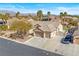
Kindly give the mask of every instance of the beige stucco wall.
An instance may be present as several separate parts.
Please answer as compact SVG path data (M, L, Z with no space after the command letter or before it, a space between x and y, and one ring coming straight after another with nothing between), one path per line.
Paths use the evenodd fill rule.
M51 31L51 36L50 37L52 38L56 36L56 31L52 32Z
M34 33L33 29L30 29L29 32L30 34Z
M79 44L79 36L75 36L73 42L75 44Z
M60 23L57 29L57 31L59 31L64 32L63 27L62 23L61 25Z

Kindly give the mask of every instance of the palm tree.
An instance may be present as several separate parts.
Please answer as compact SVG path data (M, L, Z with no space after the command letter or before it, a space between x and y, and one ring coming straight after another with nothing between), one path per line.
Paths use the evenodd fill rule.
M8 13L7 12L4 16L4 20L7 24L7 20L10 18L10 14Z
M64 16L67 16L67 12L64 12Z
M0 19L2 19L3 15L1 13L0 15Z
M63 14L63 12L60 12L60 18L62 18Z
M42 20L43 15L42 10L38 10L37 13L38 20Z
M0 19L5 20L5 18L6 18L4 14L0 14Z
M64 17L68 15L67 12L60 12L60 18Z
M20 12L17 12L16 15L17 18L19 18L19 16Z
M51 14L50 12L47 12L48 20L50 20L50 18L49 18Z

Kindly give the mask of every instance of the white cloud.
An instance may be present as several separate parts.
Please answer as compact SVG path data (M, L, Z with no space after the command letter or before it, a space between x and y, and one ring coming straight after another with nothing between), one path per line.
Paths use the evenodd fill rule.
M65 12L65 11L69 13L70 14L72 14L79 15L79 7L58 7L54 9L56 10L54 11L61 12Z

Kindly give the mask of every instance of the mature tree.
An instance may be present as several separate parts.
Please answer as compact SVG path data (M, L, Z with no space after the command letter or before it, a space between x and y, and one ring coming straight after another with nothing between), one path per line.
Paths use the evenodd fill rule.
M10 15L8 14L10 13L6 13L4 14L0 14L0 19L1 19L6 23L7 23L7 19L8 20Z
M7 14L3 15L4 18L3 18L6 23L9 18L10 18L10 14L9 13L5 13Z
M64 18L64 22L68 23L68 25L64 26L65 28L69 29L73 26L78 26L78 22L73 20L73 19L68 18Z
M0 14L0 19L4 20L4 15L2 14Z
M7 18L10 18L10 14L8 13L5 14Z
M51 12L49 11L47 12L48 20L50 20L50 18Z
M0 19L2 19L2 14L0 14Z
M22 34L28 32L29 28L30 30L32 26L30 22L29 24L28 20L27 22L23 21L14 21L10 27L11 31L12 30L18 31L16 32Z
M17 12L16 15L17 18L19 18L19 16L20 12Z
M42 20L43 14L42 10L38 10L37 13L38 20Z

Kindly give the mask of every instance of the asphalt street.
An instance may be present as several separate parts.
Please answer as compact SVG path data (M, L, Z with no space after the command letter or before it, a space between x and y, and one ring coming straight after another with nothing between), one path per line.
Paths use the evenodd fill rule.
M6 40L2 38L0 38L0 56L60 56L62 55L58 54L47 51L40 49L36 48L26 45L15 42L8 40Z

